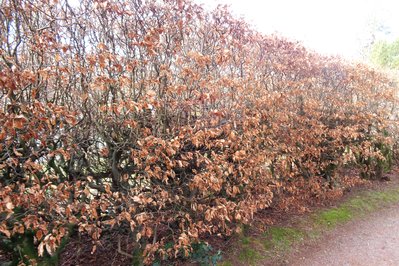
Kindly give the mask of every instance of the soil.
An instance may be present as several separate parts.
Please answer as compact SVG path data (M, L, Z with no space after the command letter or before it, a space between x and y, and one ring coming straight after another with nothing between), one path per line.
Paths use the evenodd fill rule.
M326 232L322 237L315 241L311 242L307 242L293 250L285 259L278 261L261 263L261 265L293 265L297 266L330 265L370 266L399 265L399 203L393 205L371 213L363 217L355 219L331 231ZM340 200L337 203L344 201L348 198L364 190L384 190L388 188L397 188L399 185L399 169L396 168L384 177L385 182L375 181L365 188L357 188L347 194Z
M399 203L388 208L378 211L360 219L352 221L326 234L322 239L295 252L283 264L290 265L302 266L318 265L399 265Z
M72 238L65 247L61 254L59 264L61 266L96 266L101 265L106 266L113 266L132 265L132 258L118 252L118 240L119 238L121 248L124 252L132 254L134 249L134 241L130 240L128 235L120 236L122 235L113 234L115 235L107 235L103 236L102 241L97 245L96 252L92 252L93 244L90 238L86 236Z
M292 247L291 253L279 252L269 259L257 261L254 265L362 265L399 265L399 204L384 208L361 217L357 217L353 220L332 230L327 231L315 240L308 239ZM367 191L384 191L399 187L399 167L395 167L390 173L385 174L382 180L376 180L345 188L343 195L336 200L324 199L307 202L303 205L308 210L302 213L297 211L283 211L271 208L258 214L254 223L245 236L258 238L265 229L261 226L269 227L267 221L270 220L270 225L288 227L305 226L304 230L310 229L303 224L298 226L298 221L305 219L308 215L322 209L328 209L339 206L348 200ZM230 247L218 246L224 251L225 259L233 265L246 265L237 258L241 249L240 240L233 237L229 242ZM257 225L256 219L260 220Z

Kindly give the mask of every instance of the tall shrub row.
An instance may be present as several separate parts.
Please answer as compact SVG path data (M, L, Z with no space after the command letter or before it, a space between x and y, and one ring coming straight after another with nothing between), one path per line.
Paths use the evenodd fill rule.
M274 36L266 36L251 29L246 22L235 18L222 6L209 13L189 0L142 1L138 0L84 0L75 6L68 1L26 0L3 0L0 7L0 230L2 239L29 232L33 234L39 255L54 253L73 223L81 234L89 234L96 244L107 231L121 230L144 248L145 262L187 255L193 242L204 236L234 233L242 223L250 223L255 213L271 206L279 190L294 180L303 179L305 183L333 184L337 168L350 164L359 166L366 176L380 175L381 165L387 162L387 151L394 141L390 136L395 132L396 83L366 66L319 55L308 51L300 44Z

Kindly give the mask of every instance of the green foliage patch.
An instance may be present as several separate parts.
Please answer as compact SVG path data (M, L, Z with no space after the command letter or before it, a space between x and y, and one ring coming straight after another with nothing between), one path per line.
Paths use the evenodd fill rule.
M264 246L266 250L274 249L283 250L287 250L296 242L300 241L305 237L305 233L301 230L295 228L287 227L281 227L275 226L277 227L272 227L268 229L265 233L266 240L263 241Z

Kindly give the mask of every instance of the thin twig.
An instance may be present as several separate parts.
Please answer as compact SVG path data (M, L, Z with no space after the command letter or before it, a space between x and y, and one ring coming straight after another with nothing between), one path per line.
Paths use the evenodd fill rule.
M121 249L121 240L119 235L118 240L118 250L117 248L118 253L128 257L130 258L134 258L133 255L130 254L126 252Z

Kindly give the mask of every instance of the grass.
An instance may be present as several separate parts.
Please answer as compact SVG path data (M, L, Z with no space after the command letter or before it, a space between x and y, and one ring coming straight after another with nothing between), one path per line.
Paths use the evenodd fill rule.
M275 226L276 227L271 227L260 237L253 237L245 235L247 230L244 230L244 233L239 237L240 248L238 254L238 258L240 265L256 265L258 261L269 258L276 251L282 252L287 250L295 243L302 240L305 236L304 232L296 228ZM230 261L226 260L218 264L220 266L229 266L234 264Z
M218 266L233 266L232 262L228 261L224 261L220 263L219 262Z
M245 265L254 265L258 260L262 258L259 252L251 247L247 246L245 247L243 247L239 254L239 257L238 257L241 262L245 263Z
M389 189L385 191L373 191L365 192L359 195L357 195L349 199L336 208L321 211L315 214L314 221L316 225L322 225L330 229L334 228L338 225L346 222L355 218L363 216L368 214L376 210L390 205L391 204L399 202L399 188Z
M238 259L241 265L254 265L260 260L267 258L271 255L269 252L270 251L274 252L275 250L284 251L290 248L295 242L302 240L305 235L305 233L300 230L294 228L284 227L279 227L270 227L260 238L254 237L246 236L245 229L243 234L241 235L239 240L240 244L240 249L238 253ZM224 261L217 265L222 266L234 265L229 261Z
M284 251L288 249L296 242L300 241L305 237L305 233L301 230L295 228L285 227L280 227L274 226L276 227L271 227L264 233L265 239L263 242L264 248L267 250L277 249L278 250Z
M331 230L346 223L351 220L364 216L372 212L399 202L399 188L391 188L383 191L370 191L361 193L353 196L346 200L338 206L329 209L321 210L313 214L307 216L298 221L292 226L273 226L269 228L260 236L248 236L249 228L245 227L239 238L238 253L239 265L254 265L261 260L278 258L282 258L284 254L289 252L295 245L304 241L310 241L319 239L323 232ZM235 259L231 257L232 261L226 260L218 264L220 266L228 266L235 265Z
M372 191L364 192L358 195L356 195L347 200L337 207L326 210L323 210L318 212L312 216L313 224L313 229L311 238L317 238L323 231L332 229L346 222L366 215L381 208L386 207L394 203L399 202L399 187L394 189L390 189L383 191Z
M335 208L330 210L326 210L319 213L316 217L316 224L320 224L325 226L329 228L331 228L335 227L338 223L342 223L348 221L353 217L352 213L350 209L345 207L338 207L340 208Z
M247 237L242 235L240 239L241 247L242 247L238 255L238 260L239 258L240 262L244 263L247 265L254 265L258 260L262 258L262 257L257 247L259 243L257 239L251 237Z

